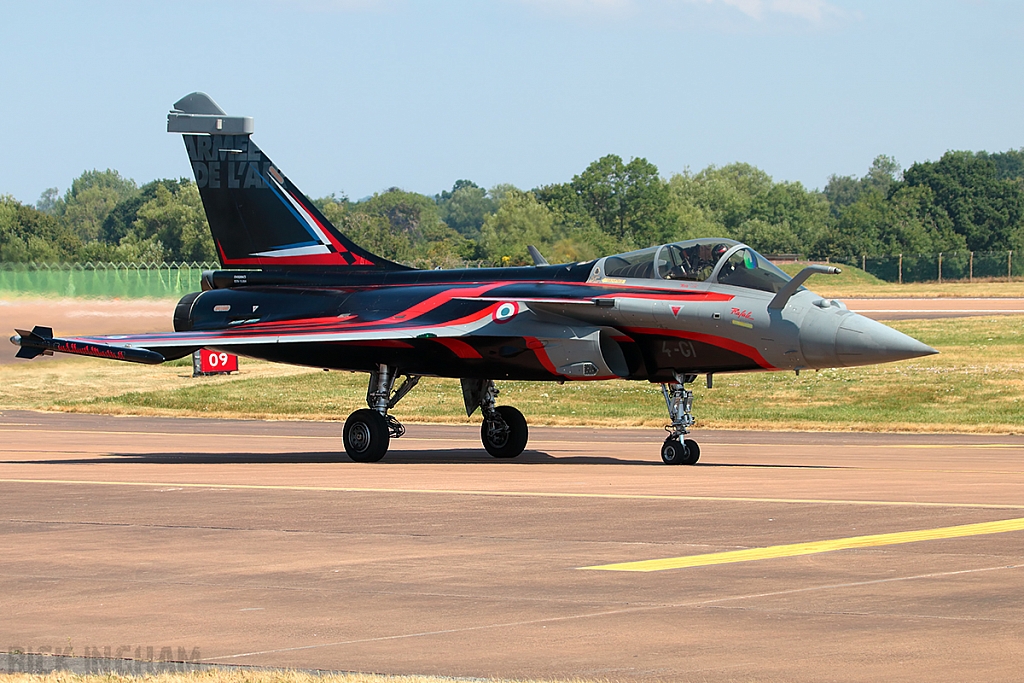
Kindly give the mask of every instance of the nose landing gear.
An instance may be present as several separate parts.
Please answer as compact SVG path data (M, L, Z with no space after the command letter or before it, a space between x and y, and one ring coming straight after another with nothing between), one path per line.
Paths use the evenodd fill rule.
M664 463L670 465L694 465L699 461L700 450L696 441L684 438L694 423L694 419L691 412L694 393L683 386L696 380L696 375L675 373L675 383L662 383L662 389L671 422L666 428L669 434L662 446L661 455Z

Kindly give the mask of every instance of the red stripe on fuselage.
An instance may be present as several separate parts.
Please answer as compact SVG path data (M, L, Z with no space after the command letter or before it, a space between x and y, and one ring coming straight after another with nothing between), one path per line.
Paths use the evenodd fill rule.
M538 360L544 368L546 370L553 375L560 376L556 368L545 351L543 343L535 337L524 337L527 348L533 351Z
M454 353L458 358L467 360L470 359L482 359L481 354L473 347L469 344L456 338L434 338L433 340L444 346Z
M497 287L513 284L505 281L480 285L476 287L454 287L434 295L404 310L389 317L377 321L354 324L359 326L374 325L383 325L403 323L427 313L456 298L479 296L488 291ZM456 320L445 324L456 324ZM515 297L510 297L509 301L514 301ZM494 307L489 306L487 311ZM477 314L466 317L471 318Z
M777 368L768 362L755 347L724 337L680 330L653 328L647 328L625 327L624 330L632 334L640 334L650 336L665 336L676 337L709 344L738 354L748 358L766 370L776 370Z

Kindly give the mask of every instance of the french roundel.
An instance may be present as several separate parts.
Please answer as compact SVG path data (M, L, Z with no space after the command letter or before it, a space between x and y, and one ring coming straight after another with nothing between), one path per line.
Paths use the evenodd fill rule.
M519 307L517 303L513 302L504 302L497 306L492 315L494 322L500 324L510 321L519 311Z

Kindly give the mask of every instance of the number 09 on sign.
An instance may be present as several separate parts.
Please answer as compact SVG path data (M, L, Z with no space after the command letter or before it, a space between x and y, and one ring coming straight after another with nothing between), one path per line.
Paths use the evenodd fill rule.
M224 374L238 371L238 359L236 355L225 353L227 352L209 350L204 348L197 351L193 354L193 376L197 376L217 374Z

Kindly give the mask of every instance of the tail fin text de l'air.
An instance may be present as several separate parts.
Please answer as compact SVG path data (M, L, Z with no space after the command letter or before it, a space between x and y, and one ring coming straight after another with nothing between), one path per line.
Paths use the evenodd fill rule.
M252 117L230 117L205 93L195 92L179 100L168 115L168 132L182 133L222 267L287 268L301 266L401 269L405 267L377 256L357 246L336 229L252 141L253 121Z

